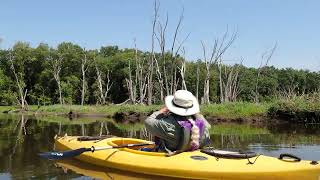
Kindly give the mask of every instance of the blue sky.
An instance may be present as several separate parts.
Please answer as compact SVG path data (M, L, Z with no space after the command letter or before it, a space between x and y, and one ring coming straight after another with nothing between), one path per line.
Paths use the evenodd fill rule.
M180 41L189 33L191 33L185 44L187 58L191 60L202 58L201 40L211 47L214 39L222 36L228 26L229 31L237 30L238 36L235 42L225 55L225 59L235 62L243 57L243 64L249 66L259 66L262 53L271 48L277 41L278 47L269 64L280 68L287 67L320 71L320 25L319 21L320 17L320 1L302 0L261 0L257 1L247 0L226 0L222 1L208 0L195 1L189 0L160 0L160 13L162 20L167 12L169 16L168 43L172 40L173 32L180 14L184 7L184 20L182 25ZM68 41L76 43L88 49L98 48L108 45L118 45L122 48L133 48L133 39L137 38L137 47L144 50L150 50L151 44L151 35L153 8L153 0L97 0L93 1L67 0L56 0L52 1L36 0L21 1L15 0L2 0L0 8L0 36L3 40L0 48L8 48L18 41L25 41L36 47L41 41L55 47L59 42Z

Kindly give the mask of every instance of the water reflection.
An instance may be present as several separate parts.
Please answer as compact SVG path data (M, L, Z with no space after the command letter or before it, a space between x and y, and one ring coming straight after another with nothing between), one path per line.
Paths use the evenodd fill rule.
M120 170L109 168L104 168L97 166L93 165L89 165L80 161L73 159L69 159L67 160L59 161L55 162L56 167L61 168L65 174L67 174L71 171L76 173L80 175L86 176L91 178L100 179L108 179L112 180L116 179L123 180L121 179L132 180L139 180L146 179L161 180L165 177L157 176L141 174L130 172L125 172ZM168 178L166 176L165 179L172 180L177 180L181 178Z
M77 171L65 164L65 168L73 170L65 173L62 168L57 168L55 162L42 159L37 156L37 152L50 151L53 149L53 137L57 134L62 135L66 134L71 135L99 136L104 135L112 135L124 137L133 137L151 140L152 138L142 124L117 124L111 119L76 119L70 120L66 118L57 116L50 116L38 118L32 116L18 115L0 115L0 179L28 179L32 178L43 179L68 179L92 175L78 171L83 167L76 167ZM308 160L320 160L320 129L319 125L296 125L284 124L282 125L270 125L262 127L252 127L248 125L215 125L211 132L212 146L218 149L226 149L249 150L268 155L277 156L281 153L291 153ZM124 173L117 171L118 175L122 176ZM72 167L79 163L72 163ZM143 174L138 178L145 178ZM136 173L133 177L137 177Z

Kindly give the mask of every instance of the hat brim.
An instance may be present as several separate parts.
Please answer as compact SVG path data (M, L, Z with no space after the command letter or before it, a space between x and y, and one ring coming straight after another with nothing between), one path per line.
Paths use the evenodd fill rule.
M192 98L193 104L194 105L190 108L186 108L178 107L175 105L173 103L174 96L167 96L165 99L165 104L168 109L175 114L182 116L188 116L193 115L199 113L200 109L199 108L199 104L196 98L194 97Z

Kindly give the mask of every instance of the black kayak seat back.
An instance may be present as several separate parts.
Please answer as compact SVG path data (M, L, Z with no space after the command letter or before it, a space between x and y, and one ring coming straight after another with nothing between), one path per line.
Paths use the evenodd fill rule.
M202 152L209 155L219 158L237 159L246 159L250 158L255 157L258 155L257 153L248 151L231 151L215 149L211 147L208 147L201 150L201 152Z

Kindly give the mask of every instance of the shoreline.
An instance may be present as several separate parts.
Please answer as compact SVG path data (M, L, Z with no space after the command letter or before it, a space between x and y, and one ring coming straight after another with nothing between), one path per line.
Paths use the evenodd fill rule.
M6 114L22 114L39 117L44 116L57 116L65 118L71 120L75 120L83 118L86 118L94 120L94 119L107 118L113 119L118 123L122 123L126 124L131 123L142 123L144 119L146 119L152 112L148 113L130 112L117 112L117 113L113 115L97 113L72 113L72 116L68 113L62 113L42 112L40 113L27 111L29 112L23 113L19 112L9 113ZM214 116L205 116L208 122L215 124L224 123L242 124L247 123L245 124L263 125L271 122L273 124L277 124L281 123L286 122L281 120L273 119L269 117L261 116L250 117L240 118L242 117L233 118Z
M232 103L214 104L200 106L201 112L207 120L213 123L246 123L253 124L280 123L288 122L293 123L319 123L320 113L317 109L312 109L313 111L304 109L284 108L284 105L277 103L261 103L239 102ZM143 105L131 105L127 104L123 105L116 105L113 104L109 105L87 105L83 106L77 105L59 105L37 106L33 105L29 106L27 111L21 111L18 106L0 106L0 113L13 114L20 114L22 113L28 115L41 116L45 116L49 115L54 116L62 116L70 119L85 118L111 118L122 123L129 123L140 122L155 111L161 109L162 105L153 105L149 106Z

